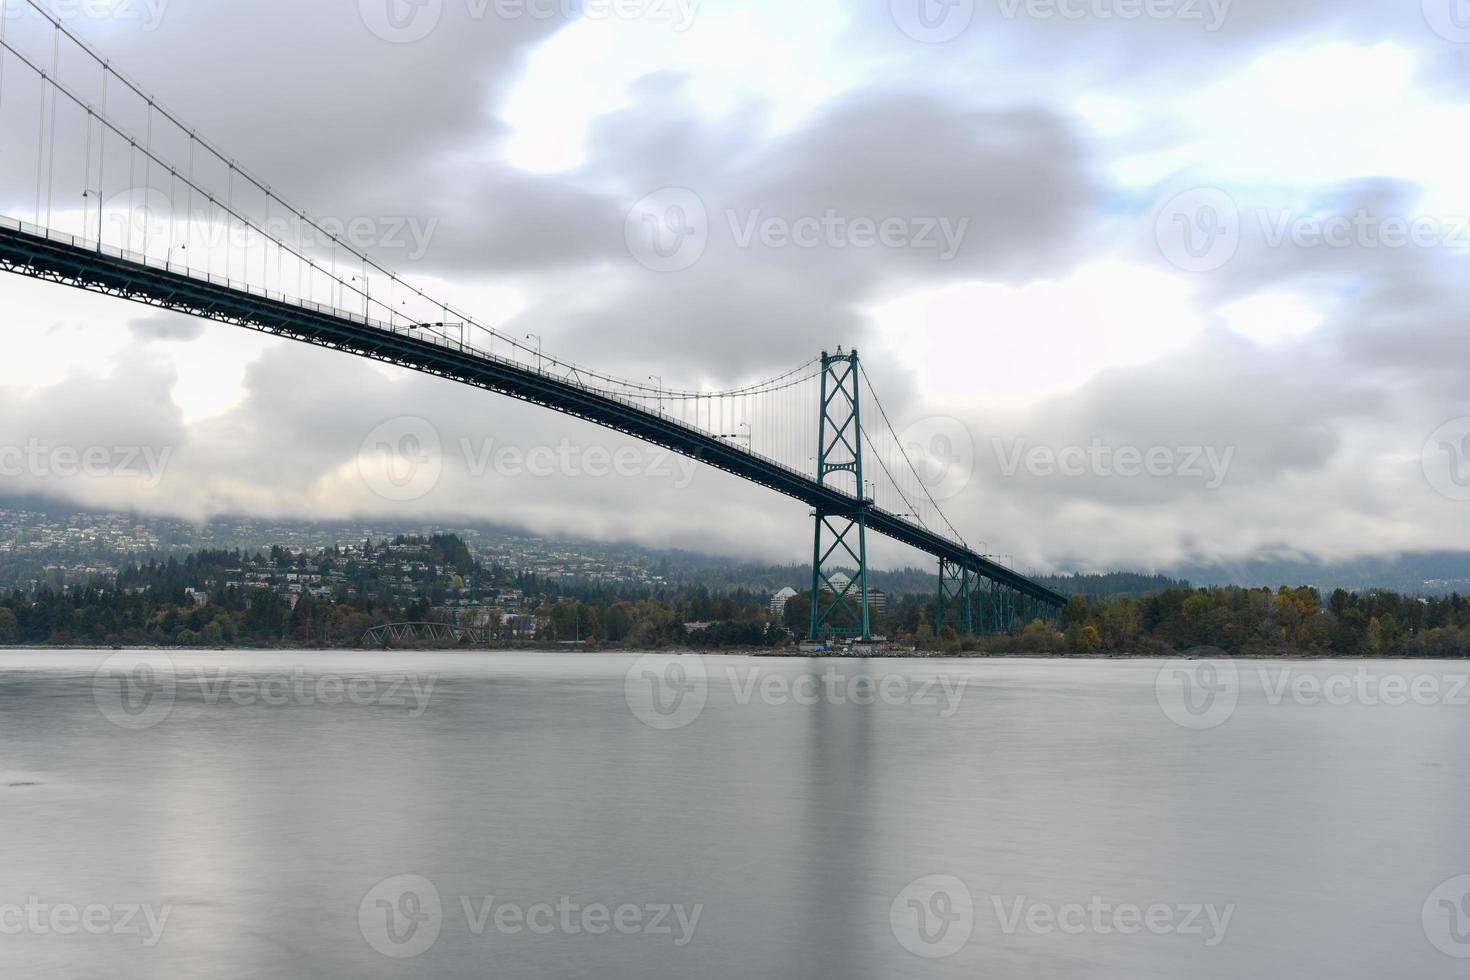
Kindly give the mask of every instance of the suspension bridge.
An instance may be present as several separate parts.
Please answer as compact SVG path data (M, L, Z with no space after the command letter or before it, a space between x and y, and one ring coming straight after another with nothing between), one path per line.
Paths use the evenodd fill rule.
M32 16L0 18L0 269L384 362L526 401L664 447L808 505L814 520L809 638L871 636L867 536L872 531L924 552L939 561L935 629L950 625L962 632L1008 632L1036 618L1053 621L1067 597L971 547L938 506L914 460L929 448L903 444L855 351L837 348L771 379L723 391L667 388L661 378L623 379L544 353L538 336L511 337L411 284L282 196L138 86L34 0L22 0Z

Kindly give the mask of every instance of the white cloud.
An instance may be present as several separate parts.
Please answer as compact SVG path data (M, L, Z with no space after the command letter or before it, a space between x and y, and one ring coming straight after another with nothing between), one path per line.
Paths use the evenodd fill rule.
M565 172L585 163L588 132L598 118L634 104L630 91L638 80L655 71L685 77L688 97L707 117L718 117L756 101L767 114L763 132L749 134L758 137L786 131L818 105L862 82L861 65L841 56L831 42L849 15L838 0L813 0L800 4L762 5L711 0L690 0L649 6L669 16L632 18L583 18L562 30L529 55L524 76L509 90L499 116L512 127L503 148L507 161L537 173Z
M896 297L874 307L871 313L880 333L891 341L886 355L896 357L920 379L926 396L937 401L1026 403L1072 389L1110 368L1148 362L1190 342L1203 328L1186 283L1165 273L1119 262L1101 262L1083 267L1065 278L1017 286L979 281L920 291Z
M1221 306L1221 314L1232 329L1246 337L1263 342L1270 342L1297 338L1312 331L1322 324L1326 317L1321 299L1293 290L1283 289L1263 291Z

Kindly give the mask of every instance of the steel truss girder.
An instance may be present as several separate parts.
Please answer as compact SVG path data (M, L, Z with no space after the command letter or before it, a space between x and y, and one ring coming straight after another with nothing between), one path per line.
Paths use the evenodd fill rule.
M856 495L817 482L798 470L754 454L678 422L515 363L487 356L469 347L379 327L337 311L326 311L233 288L227 284L123 258L66 240L31 233L0 220L0 270L200 317L352 354L502 394L586 420L686 456L805 503L821 513L836 515L864 509L864 527L939 558L968 564L979 573L1048 604L1061 607L1068 599L926 528L862 501Z

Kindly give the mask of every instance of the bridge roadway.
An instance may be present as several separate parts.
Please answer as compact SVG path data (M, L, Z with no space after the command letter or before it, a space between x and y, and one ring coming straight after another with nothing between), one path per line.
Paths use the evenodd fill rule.
M982 556L959 543L812 478L781 463L746 450L635 403L423 331L391 326L340 310L264 292L242 283L174 266L79 239L0 217L0 269L355 354L503 394L592 422L702 462L798 500L825 514L852 514L865 507L868 528L929 554L960 564L1023 595L1054 606L1066 605L1067 597Z

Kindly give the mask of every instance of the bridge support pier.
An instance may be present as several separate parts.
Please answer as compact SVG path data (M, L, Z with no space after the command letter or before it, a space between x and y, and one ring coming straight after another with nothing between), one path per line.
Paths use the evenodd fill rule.
M991 578L988 588L978 590L978 604L981 610L979 618L981 631L991 635L1012 633L1014 627L1015 605L1015 594L1012 589Z
M845 475L851 474L851 492L860 501L854 510L844 513L814 512L815 524L812 573L810 641L815 642L825 634L850 635L867 642L871 636L866 540L868 499L863 476L862 433L859 400L859 364L857 351L843 353L840 347L834 356L823 351L817 467L817 482L847 489ZM838 563L856 569L853 575L841 584L834 583Z

